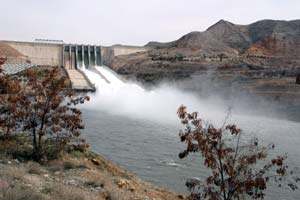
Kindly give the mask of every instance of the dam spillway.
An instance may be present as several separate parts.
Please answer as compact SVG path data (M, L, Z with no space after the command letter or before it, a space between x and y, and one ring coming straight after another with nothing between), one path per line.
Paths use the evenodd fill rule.
M72 88L77 90L94 91L96 90L95 86L91 82L84 72L81 70L86 68L88 69L92 69L96 66L102 65L101 50L101 46L83 45L75 45L70 44L68 45L63 45L62 58L62 62L70 80L71 80Z
M100 46L84 45L64 45L63 48L63 64L65 68L70 69L79 69L80 67L84 67L89 68L92 66L100 66L103 64L102 61L101 48Z

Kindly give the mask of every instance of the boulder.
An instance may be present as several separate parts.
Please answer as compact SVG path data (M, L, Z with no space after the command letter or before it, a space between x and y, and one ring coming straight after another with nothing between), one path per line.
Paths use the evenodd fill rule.
M101 164L100 161L94 158L92 159L91 160L94 165L100 166L99 165Z
M121 180L118 180L117 184L119 187L120 188L128 187L129 185L129 181L124 179L119 179Z

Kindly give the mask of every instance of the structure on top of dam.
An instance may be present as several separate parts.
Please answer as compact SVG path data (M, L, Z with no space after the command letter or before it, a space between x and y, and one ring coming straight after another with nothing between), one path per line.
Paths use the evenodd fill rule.
M138 52L147 51L147 48L143 47L117 45L106 47L98 45L74 44L69 44L65 43L61 40L36 39L34 42L12 41L0 41L0 44L3 44L17 52L4 55L7 59L7 65L8 71L15 73L26 69L31 66L56 66L63 67L67 73L75 90L95 90L94 86L81 70L82 66L92 70L94 66L109 65L112 59L116 56L125 55Z

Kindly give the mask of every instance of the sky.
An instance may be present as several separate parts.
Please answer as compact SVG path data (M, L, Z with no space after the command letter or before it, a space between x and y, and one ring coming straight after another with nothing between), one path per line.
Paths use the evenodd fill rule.
M264 19L274 19L287 20L300 19L300 0L199 0L0 0L0 22L1 26L0 31L0 40L11 40L32 41L37 38L63 40L67 43L81 43L103 45L121 44L136 45L144 45L150 41L158 41L163 42L172 41L192 31L203 31L221 19L227 20L237 24L249 24L256 21Z

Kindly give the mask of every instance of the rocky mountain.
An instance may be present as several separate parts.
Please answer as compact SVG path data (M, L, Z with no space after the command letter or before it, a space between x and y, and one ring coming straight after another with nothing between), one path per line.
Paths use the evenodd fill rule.
M300 66L300 20L287 21L277 20L263 20L247 25L237 25L221 19L220 21L209 27L206 31L200 32L192 32L185 35L177 40L168 43L150 42L145 46L151 49L147 52L139 53L126 56L118 56L113 59L111 65L113 68L121 73L131 73L167 69L162 71L168 72L175 68L180 68L185 71L188 67L192 67L191 71L213 66L218 67L238 66L267 67L293 67Z
M237 25L224 20L221 20L203 32L193 32L188 34L173 42L167 43L162 43L152 42L145 45L155 48L191 48L195 50L199 50L203 53L209 54L222 53L229 55L255 54L258 53L267 55L280 56L299 57L300 49L300 20L288 21L266 20L259 21L249 25Z

